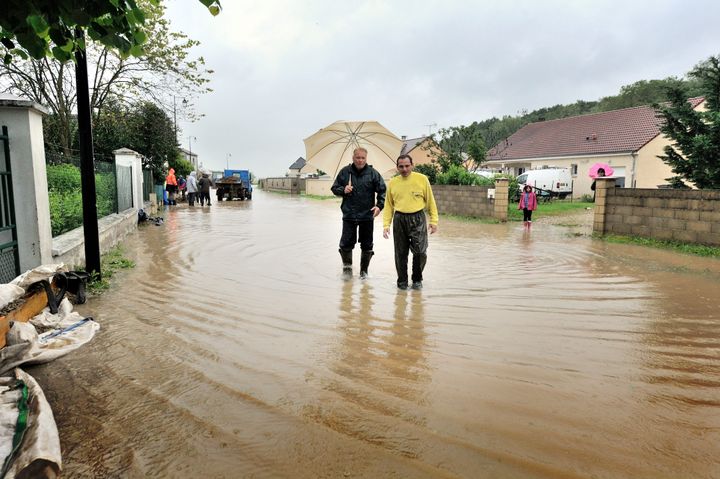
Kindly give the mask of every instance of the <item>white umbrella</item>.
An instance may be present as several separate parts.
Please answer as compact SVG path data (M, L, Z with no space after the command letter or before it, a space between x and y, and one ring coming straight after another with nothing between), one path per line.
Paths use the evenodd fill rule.
M335 177L340 169L352 162L352 155L355 148L360 147L367 149L367 163L372 166L382 175L394 169L396 160L399 155L403 145L403 141L377 122L373 121L337 121L313 134L304 140L306 151L306 161L317 169L321 170Z

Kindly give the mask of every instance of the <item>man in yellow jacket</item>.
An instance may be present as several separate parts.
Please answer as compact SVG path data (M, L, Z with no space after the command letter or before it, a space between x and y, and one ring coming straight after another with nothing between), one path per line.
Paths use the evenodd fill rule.
M438 211L428 178L424 175L413 171L413 161L409 155L401 155L396 162L399 175L391 179L388 186L383 217L383 237L388 240L390 233L390 225L393 224L394 246L398 289L408 289L408 274L407 267L409 251L413 252L412 271L412 289L422 289L423 271L427 260L428 228L431 234L436 233L438 226ZM429 228L426 221L425 210L429 213Z

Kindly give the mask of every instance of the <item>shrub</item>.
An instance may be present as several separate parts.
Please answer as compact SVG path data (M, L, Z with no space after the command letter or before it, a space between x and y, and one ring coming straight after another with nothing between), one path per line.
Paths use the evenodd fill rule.
M57 236L83 225L83 216L80 169L72 164L47 165L48 194L50 206L51 228L53 237ZM106 216L116 211L116 189L114 173L110 172L95 173L97 214L98 218Z
M461 166L456 165L452 165L444 172L437 174L437 184L446 185L483 185L488 184L483 180L488 180L490 185L495 183L491 180L467 171L466 169Z
M437 166L431 163L427 163L425 164L421 164L415 165L414 170L419 173L423 174L428 177L430 184L436 184L437 182L438 169Z

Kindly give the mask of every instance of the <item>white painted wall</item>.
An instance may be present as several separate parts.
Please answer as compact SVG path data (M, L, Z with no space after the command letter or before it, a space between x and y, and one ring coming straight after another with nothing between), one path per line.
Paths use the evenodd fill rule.
M21 272L52 261L52 238L42 122L43 116L47 113L43 107L31 101L14 97L2 96L0 100L0 124L8 127L14 200L18 239L18 247Z

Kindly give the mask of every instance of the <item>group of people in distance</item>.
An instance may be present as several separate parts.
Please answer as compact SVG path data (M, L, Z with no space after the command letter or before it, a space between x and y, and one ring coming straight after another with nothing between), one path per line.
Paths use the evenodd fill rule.
M210 193L210 188L212 185L212 181L207 173L202 173L200 180L196 179L196 172L192 171L186 180L176 177L174 168L170 168L166 180L166 188L168 205L177 205L176 195L180 192L187 192L187 198L189 206L194 206L196 199L203 207L206 200L208 206L211 206Z
M358 146L353 153L352 163L339 171L331 188L335 195L342 197L343 226L339 246L339 251L343 265L343 272L348 275L352 274L352 253L356 243L360 242L360 278L367 277L369 264L373 255L373 241L374 219L383 212L383 238L390 238L390 225L393 233L398 289L407 289L409 285L408 274L408 262L409 252L413 255L412 261L411 288L422 289L423 271L427 261L428 233L433 234L438 230L438 211L429 181L425 175L413 171L413 159L408 155L402 155L395 161L399 175L391 179L387 187L380 173L367 163L367 149ZM425 209L429 215L429 226L425 214Z

